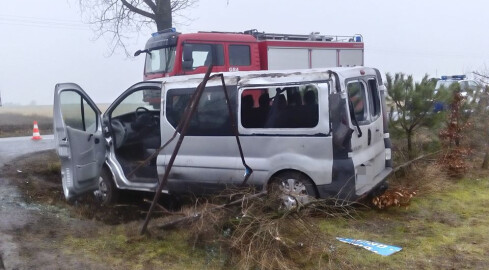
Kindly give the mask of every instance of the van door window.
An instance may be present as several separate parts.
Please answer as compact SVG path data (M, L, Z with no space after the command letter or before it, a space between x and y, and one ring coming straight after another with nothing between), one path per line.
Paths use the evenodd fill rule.
M251 65L251 61L250 46L246 45L230 45L229 48L229 57L230 65L233 66L247 66Z
M366 93L364 84L360 81L352 81L347 84L347 90L350 104L353 108L354 115L350 116L353 123L355 121L354 116L358 122L367 121L367 105L366 107L367 102Z
M376 117L380 115L380 101L378 89L377 85L377 81L374 79L369 79L368 82L368 92L369 102L370 112L371 116L375 118Z
M78 130L94 133L97 129L97 113L78 92L72 91L63 91L60 95L61 112L65 125Z
M132 93L119 103L113 110L110 117L117 117L122 115L136 113L136 110L143 111L150 111L159 110L161 105L161 100L160 96L162 91L158 89L147 89L143 90L138 90Z
M188 43L183 46L191 48L187 51L191 54L193 60L192 69L202 66L209 66L212 62L214 56L214 66L224 66L224 52L223 45L219 44L196 44ZM215 53L215 55L212 54Z
M222 86L216 86L214 87L206 87L197 107L197 109L190 122L187 132L187 136L228 136L233 135L228 108ZM172 89L167 92L166 109L166 116L169 123L176 129L181 120L185 110L195 89ZM231 106L235 107L233 100L234 100L232 92L236 93L236 89L228 86L229 97L231 101Z
M242 92L241 99L241 123L243 127L248 128L312 128L317 126L319 117L318 106L318 90L314 84L307 85L263 88L246 89Z

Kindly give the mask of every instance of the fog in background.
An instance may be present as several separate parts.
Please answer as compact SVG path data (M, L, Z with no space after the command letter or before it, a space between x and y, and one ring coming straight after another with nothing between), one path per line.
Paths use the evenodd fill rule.
M314 31L322 34L343 35L363 34L365 44L365 65L378 68L383 72L414 74L418 80L426 73L434 77L457 74L468 74L474 70L485 71L489 60L489 42L488 23L489 2L481 0L456 1L452 0L401 0L393 1L381 0L363 1L345 0L341 1L313 0L294 1L290 0L200 0L199 5L184 13L190 20L178 19L177 30L182 33L200 31L241 31L250 29L278 33L308 34ZM103 39L94 40L94 34L89 25L84 24L77 0L18 0L14 1L0 0L0 90L3 103L30 104L52 104L54 85L60 82L77 82L97 103L109 103L132 84L142 80L144 57L128 58L120 51L109 57L107 41ZM133 37L128 47L131 52L142 49L152 30L148 29Z

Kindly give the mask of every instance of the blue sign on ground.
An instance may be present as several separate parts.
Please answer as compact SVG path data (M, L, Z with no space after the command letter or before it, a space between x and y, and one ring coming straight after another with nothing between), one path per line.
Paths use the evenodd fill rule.
M383 244L370 241L362 240L358 240L345 238L341 238L337 237L339 241L357 246L362 247L377 254L384 256L388 256L401 250L403 249L400 247Z

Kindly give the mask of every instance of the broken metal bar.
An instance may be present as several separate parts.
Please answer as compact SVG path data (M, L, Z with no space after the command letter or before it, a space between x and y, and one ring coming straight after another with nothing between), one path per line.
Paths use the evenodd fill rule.
M243 182L242 181L241 186L245 186L249 178L253 172L252 168L249 167L246 162L244 156L242 148L240 141L238 128L237 125L236 120L234 117L231 106L229 97L227 91L227 89L223 74L218 74L213 76L222 78L221 79L221 80L228 108L231 121L232 128L236 139L240 155L242 163L245 168L245 174Z
M229 203L216 206L213 207L193 214L190 216L183 217L163 224L161 225L157 225L156 228L161 229L166 229L171 228L179 224L184 223L190 223L198 219L206 212L210 212L214 211L235 205L240 204L245 201L247 200L251 200L256 199L263 196L267 194L267 191L262 191L262 192L254 194L248 196L244 195L241 199L236 200Z
M203 81L200 83L190 101L186 111L187 111L183 120L183 124L181 128L181 132L179 138L169 161L168 165L166 166L164 175L162 180L159 184L156 190L155 196L153 200L149 210L147 214L143 225L141 229L140 234L145 234L152 213L161 195L163 187L167 184L170 171L172 167L180 148L187 131L188 127L190 123L190 119L196 111L200 98L204 90L208 80L212 71L213 65L211 64L207 70L204 77Z

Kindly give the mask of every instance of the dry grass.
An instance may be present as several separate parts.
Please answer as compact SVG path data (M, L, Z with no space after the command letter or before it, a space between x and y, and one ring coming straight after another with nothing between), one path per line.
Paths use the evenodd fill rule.
M52 126L53 126L52 117L52 106L46 105L41 106L14 106L0 107L0 137L28 136L32 136L33 128L33 122L37 120L41 135L53 133Z
M0 115L5 114L12 114L28 116L32 115L36 115L46 117L52 117L53 113L53 109L52 105L38 105L34 106L10 106L0 107Z
M214 246L225 250L226 265L235 269L289 269L318 268L324 257L329 257L329 246L332 240L321 233L314 220L318 218L349 218L355 215L356 209L350 204L332 200L317 200L291 210L280 210L280 199L276 193L265 196L252 197L249 189L239 190L234 189L223 195L206 200L201 200L193 206L185 208L181 211L188 216L195 216L197 212L200 218L184 228L180 224L179 229L188 228L192 245L201 248L208 246ZM237 198L244 198L240 204L227 207L215 207L232 201ZM165 218L153 222L162 224L174 218ZM153 234L158 233L153 230Z
M28 115L9 113L0 114L0 137L27 136L32 136L33 132L33 122L36 121L38 122L38 126L40 130L41 135L46 134L52 134L52 127L53 125L51 117L44 116L38 115Z
M292 211L276 211L276 197L260 197L255 200L244 200L242 204L235 207L223 208L218 211L204 211L220 204L235 200L250 190L240 193L236 190L213 199L200 198L181 211L188 214L199 212L205 213L198 220L189 226L180 226L176 230L162 231L151 227L151 236L141 236L137 234L141 223L134 222L113 226L100 225L90 228L79 228L75 231L66 231L61 242L63 252L92 261L104 262L116 269L321 269L400 269L484 269L489 263L489 244L488 232L489 170L469 171L469 177L462 180L452 179L442 172L442 167L433 159L420 161L389 179L392 187L401 186L420 190L408 205L381 210L332 204L325 201L319 201ZM344 237L369 240L403 247L402 251L386 258L338 241L334 237ZM30 168L41 177L49 177L56 171L55 167L47 168L31 166L32 162L45 162L45 157L25 162L22 168ZM96 211L106 215L105 210L92 208L92 216L79 216L85 219L96 219ZM156 225L176 217L153 220L151 224ZM479 164L479 159L467 160L472 164ZM69 206L62 206L70 211L77 211ZM29 175L29 171L22 169Z

